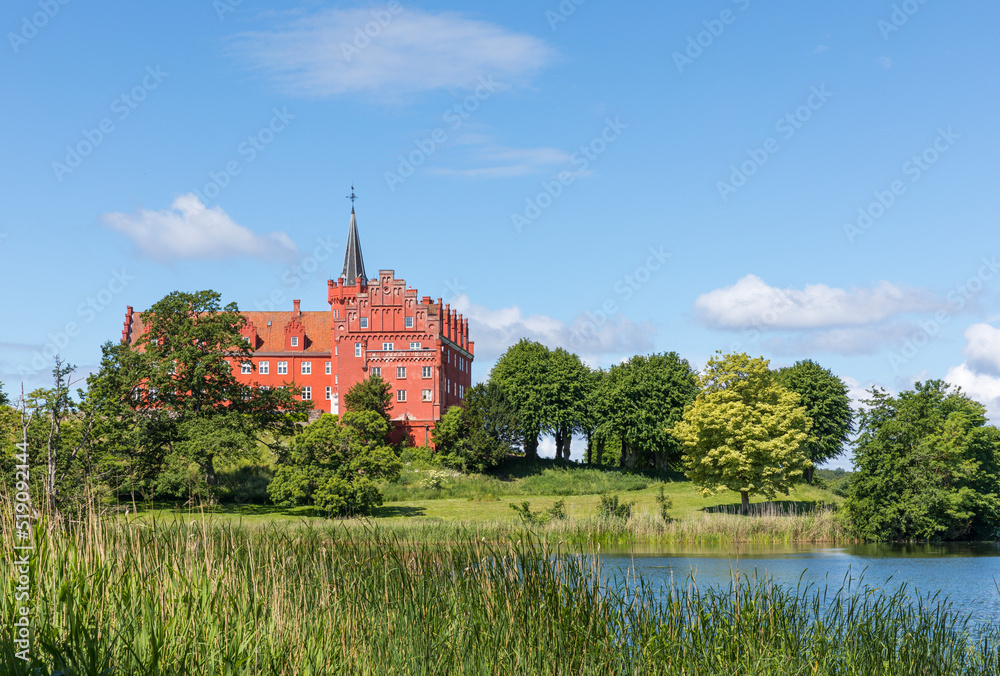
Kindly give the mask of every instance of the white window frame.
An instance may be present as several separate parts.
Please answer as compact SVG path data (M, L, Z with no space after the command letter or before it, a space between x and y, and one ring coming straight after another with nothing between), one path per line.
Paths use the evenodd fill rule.
M304 386L302 389L302 400L305 401L313 399L312 398L311 386Z
M330 375L332 372L332 366L331 361L325 361L325 375Z
M430 402L432 399L432 389L422 389L422 401L426 402Z
M332 400L332 386L326 386L325 391L325 399L328 401Z
M413 350L420 350L421 348L421 343L419 342L411 342L410 345L410 349Z
M298 346L298 337L296 336L291 336L290 339L290 344L293 348Z
M397 379L406 379L406 366L397 366L396 375Z
M300 375L311 375L311 361L304 361L300 363Z
M282 375L287 375L288 371L288 361L277 361L277 374Z
M387 351L392 351L394 348L394 343L390 342L383 342L382 346L382 350Z
M361 317L359 320L359 324L360 328L364 329L368 328L368 317Z
M258 373L263 375L269 374L269 361L265 360L258 363Z
M433 374L433 367L429 366L422 366L422 378L427 379L432 378Z
M381 377L381 367L371 367L371 375Z
M405 318L405 328L413 328L414 326L414 319L412 316L408 316L406 317Z
M356 341L355 346L355 357L361 357L362 355L362 343Z
M241 375L248 375L252 373L253 368L251 362L242 362L240 366L240 371Z
M396 390L396 401L399 403L406 403L406 389Z

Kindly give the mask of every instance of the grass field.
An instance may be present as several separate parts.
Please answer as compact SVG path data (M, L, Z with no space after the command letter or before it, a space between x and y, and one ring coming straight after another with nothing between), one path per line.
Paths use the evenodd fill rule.
M705 498L695 486L678 475L631 473L611 468L596 468L547 460L531 462L512 461L489 475L464 475L427 464L407 465L399 482L384 487L385 503L368 519L349 519L342 522L364 530L373 520L397 532L420 532L428 540L451 540L466 532L495 538L530 530L551 539L585 543L681 542L714 543L743 542L772 543L845 541L847 537L831 510L843 500L824 489L801 484L786 498L772 502L755 495L751 505L759 513L745 517L734 514L739 508L738 495L728 492ZM306 507L289 508L261 505L218 505L210 507L188 507L139 504L139 519L180 520L210 519L215 522L235 522L250 526L277 523L311 524L327 521ZM617 495L622 502L634 503L631 517L626 521L597 518L602 495ZM532 513L543 514L560 502L566 518L527 526L510 506L528 501ZM667 512L673 523L664 523L657 500L661 490L673 505ZM128 510L133 518L132 505L122 504L118 511Z

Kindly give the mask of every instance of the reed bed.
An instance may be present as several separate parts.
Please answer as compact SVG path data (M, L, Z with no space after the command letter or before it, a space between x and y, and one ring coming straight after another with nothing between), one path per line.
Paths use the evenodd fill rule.
M40 524L34 535L30 607L35 632L30 663L17 659L9 631L2 634L0 673L13 675L328 674L986 674L1000 672L1000 629L995 625L972 627L968 618L954 615L944 599L913 600L904 588L890 595L870 589L784 589L756 579L735 577L729 589L699 589L693 580L660 588L634 577L608 579L596 558L579 547L568 549L524 532L518 540L493 541L468 535L449 544L433 544L418 535L339 526L250 528L204 520L166 523L92 517L71 527ZM12 583L0 595L0 613L8 624L16 609ZM0 571L5 580L12 580L11 556L3 556ZM0 526L8 552L14 544L9 522Z

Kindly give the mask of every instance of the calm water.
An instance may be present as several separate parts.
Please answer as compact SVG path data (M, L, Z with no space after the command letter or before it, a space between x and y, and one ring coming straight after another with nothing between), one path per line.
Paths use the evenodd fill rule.
M894 592L904 581L908 588L922 594L939 592L948 596L955 610L972 614L976 621L992 620L1000 623L1000 543L925 545L873 545L842 547L791 546L741 546L737 548L684 546L643 549L602 551L600 557L607 573L620 576L635 573L654 583L673 581L681 585L693 574L699 586L730 586L738 562L740 575L767 576L776 583L794 588L800 581L835 591L841 588L848 576L854 580L852 588L863 578L862 584Z

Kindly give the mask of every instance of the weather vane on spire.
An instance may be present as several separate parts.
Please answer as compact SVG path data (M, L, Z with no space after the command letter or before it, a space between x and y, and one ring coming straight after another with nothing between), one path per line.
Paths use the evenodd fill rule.
M354 192L354 188L352 184L351 189L351 193L347 198L351 200L352 204L352 210L354 206L354 203L357 197L355 193Z

